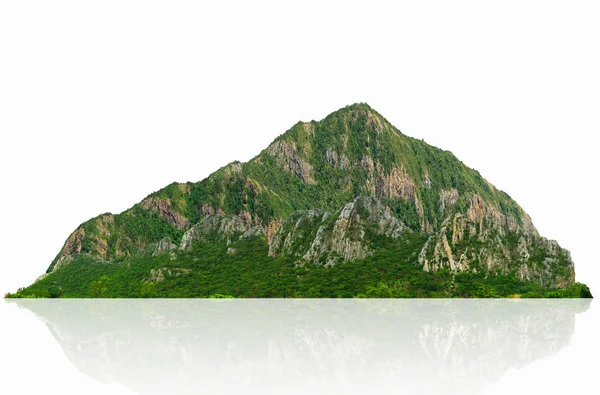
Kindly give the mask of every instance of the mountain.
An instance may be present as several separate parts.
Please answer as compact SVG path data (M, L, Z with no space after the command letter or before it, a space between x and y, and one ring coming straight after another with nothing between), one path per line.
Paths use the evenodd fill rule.
M539 234L528 215L510 196L494 187L477 172L461 163L454 155L403 134L367 104L355 104L336 111L320 121L298 122L257 156L246 163L232 162L198 183L174 183L154 193L121 214L103 214L82 224L71 234L45 274L29 287L8 296L161 296L165 297L225 295L252 297L323 296L509 296L591 296L586 286L575 282L574 265L568 251Z

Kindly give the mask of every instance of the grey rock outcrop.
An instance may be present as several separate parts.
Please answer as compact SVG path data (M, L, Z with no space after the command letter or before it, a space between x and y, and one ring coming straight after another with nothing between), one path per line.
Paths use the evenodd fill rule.
M311 165L302 159L298 154L295 146L285 141L281 140L273 143L268 149L268 153L276 159L279 165L283 167L285 170L294 174L298 177L305 183L310 184L314 184L315 182L312 176L312 169Z
M347 261L366 257L372 254L368 233L396 238L409 229L391 213L390 209L378 200L371 197L359 196L352 202L347 204L338 212L332 213L316 210L299 211L285 221L274 236L270 246L269 255L274 256L289 254L298 256L309 262L317 264L332 265L339 261Z
M326 152L326 160L332 167L337 168L341 170L348 169L351 167L350 162L346 156L342 154L339 154L331 148L328 148Z
M504 273L515 272L518 279L526 281L532 280L549 287L566 287L575 281L574 266L568 251L562 248L554 241L541 237L533 225L530 218L524 212L520 222L514 217L503 213L495 207L487 203L480 197L474 194L470 198L470 205L466 214L456 213L446 218L439 230L430 236L419 255L418 260L425 271L436 271L446 267L453 272L469 270L474 272L483 271L489 273ZM450 191L443 191L440 197L441 209L456 202L457 194Z
M172 242L170 238L166 237L162 239L156 244L156 245L152 254L154 256L156 256L166 252L169 252L177 249L177 246Z
M183 229L189 225L190 221L185 217L173 209L171 208L171 204L169 200L166 200L155 197L151 197L144 200L140 203L141 207L157 214L164 219L169 223L174 226L178 229Z
M191 269L181 268L162 267L157 269L151 269L150 276L146 282L155 283L163 281L169 277L175 277L191 273L192 271Z
M243 220L238 216L224 216L216 214L212 215L209 215L193 226L183 235L180 247L181 250L187 250L191 249L194 241L199 240L205 240L216 232L218 234L225 237L234 235L236 233L243 233L247 231L247 227Z

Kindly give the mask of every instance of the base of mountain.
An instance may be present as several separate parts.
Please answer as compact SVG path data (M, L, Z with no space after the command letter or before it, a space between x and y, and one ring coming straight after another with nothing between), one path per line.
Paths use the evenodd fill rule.
M172 250L158 254L146 253L118 262L110 262L86 255L79 255L26 288L4 295L8 298L212 298L225 297L250 298L591 298L592 294L586 284L574 283L563 289L550 288L536 282L519 280L514 273L493 273L466 271L456 273L443 269L433 272L425 271L417 262L417 256L424 242L424 236L417 234L407 234L391 248L379 251L366 258L338 263L331 267L306 263L294 256L268 257L268 246L263 237L250 237L232 247L224 240L215 239L197 242L190 251Z

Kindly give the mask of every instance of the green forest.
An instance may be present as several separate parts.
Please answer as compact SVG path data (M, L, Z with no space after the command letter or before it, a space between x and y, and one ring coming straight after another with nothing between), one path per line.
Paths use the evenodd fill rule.
M416 257L425 241L422 235L408 232L400 241L396 240L391 248L379 250L368 258L339 263L332 267L304 263L291 256L275 258L268 257L266 240L261 236L249 237L235 243L235 254L227 253L229 247L226 241L218 237L196 243L190 251L166 252L157 256L142 254L132 259L119 262L106 262L90 256L79 255L77 259L28 287L6 296L13 298L201 298L221 297L252 298L443 298L451 297L478 298L520 297L525 298L576 298L592 296L586 285L575 283L565 289L545 288L536 283L519 281L514 274L490 274L466 272L454 274L446 269L435 272L426 272L416 264ZM150 281L150 273L161 269L165 272L164 280ZM171 269L170 276L165 269Z

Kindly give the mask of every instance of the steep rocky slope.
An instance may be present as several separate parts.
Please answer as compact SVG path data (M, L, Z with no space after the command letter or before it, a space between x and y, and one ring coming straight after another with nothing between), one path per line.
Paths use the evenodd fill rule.
M569 252L539 235L530 218L510 196L494 187L475 170L468 168L452 154L405 135L366 104L355 104L334 112L321 121L299 122L253 159L245 163L233 162L198 183L172 184L148 197L121 214L103 214L84 223L71 234L46 272L52 273L83 256L110 262L127 261L150 247L161 253L168 251L177 259L174 251L190 251L195 240L209 241L218 238L229 243L240 238L259 237L267 243L269 257L292 256L298 266L312 264L330 266L343 262L369 257L383 245L382 238L392 242L410 232L427 236L414 263L426 271L440 271L514 275L521 281L532 281L549 288L564 288L574 283L575 273ZM236 253L232 246L227 253Z

